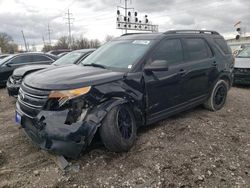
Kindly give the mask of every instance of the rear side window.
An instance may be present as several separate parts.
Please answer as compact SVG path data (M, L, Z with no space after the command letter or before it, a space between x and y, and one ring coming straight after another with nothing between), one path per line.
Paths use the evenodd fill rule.
M226 54L230 54L233 52L231 50L224 39L214 39L215 42L221 51L222 51Z
M185 47L186 51L185 49L187 55L187 59L191 61L200 60L210 58L213 56L212 52L210 48L205 40L201 38L186 38L188 39L184 39Z
M162 41L155 51L154 52L151 58L152 58L152 61L157 60L165 60L169 63L171 64L176 63L182 62L183 58L183 52L181 43L180 39L168 39L163 41Z
M46 56L42 55L32 55L33 62L47 61L51 61L51 59Z

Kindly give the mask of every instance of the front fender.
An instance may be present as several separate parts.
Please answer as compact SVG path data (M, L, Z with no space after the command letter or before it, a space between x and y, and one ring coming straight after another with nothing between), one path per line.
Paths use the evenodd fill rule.
M104 119L109 111L116 106L123 104L129 103L129 101L125 99L121 98L113 98L100 104L95 107L89 112L88 113L85 119L85 121L94 125L95 125L95 128L86 140L87 140L87 143L90 144L93 138L96 133L96 132L101 125L102 120Z

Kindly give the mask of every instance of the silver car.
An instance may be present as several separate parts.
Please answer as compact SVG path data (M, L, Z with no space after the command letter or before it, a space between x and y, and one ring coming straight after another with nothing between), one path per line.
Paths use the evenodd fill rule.
M249 84L250 86L250 47L247 47L239 53L236 57L235 59L234 74L234 84Z

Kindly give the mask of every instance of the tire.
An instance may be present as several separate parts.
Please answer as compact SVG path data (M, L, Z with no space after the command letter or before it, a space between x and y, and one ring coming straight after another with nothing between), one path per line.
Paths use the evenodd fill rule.
M108 150L115 152L125 152L129 150L134 144L136 139L137 129L134 115L133 113L127 105L118 105L110 110L104 119L100 128L100 136L103 143Z
M226 101L228 91L229 87L228 83L224 80L218 80L216 84L214 86L209 98L208 99L204 104L204 107L209 110L212 111L216 111L221 109L224 105Z

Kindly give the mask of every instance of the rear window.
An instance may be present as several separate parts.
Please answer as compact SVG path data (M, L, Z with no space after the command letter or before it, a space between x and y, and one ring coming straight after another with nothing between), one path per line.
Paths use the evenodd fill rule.
M186 38L188 39L184 39L185 43L186 51L187 55L187 59L191 61L200 60L210 58L213 56L212 52L210 48L205 40L201 38Z
M32 55L33 61L34 62L38 62L47 61L51 61L51 59L46 56L42 55Z
M221 51L222 51L226 54L230 54L233 52L231 50L224 39L214 39L215 42Z

